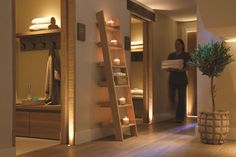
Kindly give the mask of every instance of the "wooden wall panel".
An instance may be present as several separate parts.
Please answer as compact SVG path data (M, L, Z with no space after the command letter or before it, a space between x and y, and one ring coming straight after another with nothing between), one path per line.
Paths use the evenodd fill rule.
M46 138L51 139L60 139L60 114L58 113L51 113L35 112L31 112L30 115L30 137Z
M29 136L29 112L19 111L17 111L16 114L16 124L15 128L16 132L16 136L27 136L25 137Z

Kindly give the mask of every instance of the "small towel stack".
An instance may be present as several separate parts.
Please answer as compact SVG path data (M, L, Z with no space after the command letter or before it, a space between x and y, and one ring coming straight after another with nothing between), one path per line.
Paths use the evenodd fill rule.
M126 73L120 72L116 72L115 71L114 76L119 77L126 76Z
M161 64L161 68L164 69L172 68L175 69L183 69L184 64L183 59L178 59L174 60L163 60Z
M51 24L51 18L53 17L46 17L42 18L35 18L32 20L32 24L29 28L30 31L45 30L47 30L49 25Z
M133 98L143 98L143 90L138 88L133 88L132 90L131 88L131 93Z
M116 85L126 85L127 83L127 74L122 72L115 72L114 75L114 77Z

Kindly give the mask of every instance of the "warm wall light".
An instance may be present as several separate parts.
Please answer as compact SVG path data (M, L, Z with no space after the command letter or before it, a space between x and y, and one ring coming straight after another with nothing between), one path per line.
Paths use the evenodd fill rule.
M230 38L232 39L227 39L224 41L229 43L232 42L236 42L236 38Z
M69 138L68 136L69 140L69 145L75 145L75 128L74 115L75 117L74 110L75 110L73 101L69 101L68 104L69 102L68 106L69 104L69 110L68 115L69 113L68 117L69 119L67 120L69 120L68 124L69 134Z
M149 112L148 110L149 115L148 119L149 117L149 123L151 124L153 120L153 101L150 97L149 99L149 110L148 108Z

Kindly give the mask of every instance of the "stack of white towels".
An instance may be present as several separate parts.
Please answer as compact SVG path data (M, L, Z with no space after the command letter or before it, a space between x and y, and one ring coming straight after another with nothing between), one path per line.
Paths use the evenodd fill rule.
M133 98L143 98L143 90L138 88L133 88L132 90L131 88L131 93Z
M126 73L120 72L116 72L115 71L114 76L119 77L126 76Z
M49 25L51 24L51 18L53 17L46 17L42 18L35 18L32 20L32 24L29 28L30 31L45 30L47 30Z
M161 68L164 69L172 68L175 69L183 69L184 64L182 63L184 63L183 59L178 59L174 60L163 60L161 64Z

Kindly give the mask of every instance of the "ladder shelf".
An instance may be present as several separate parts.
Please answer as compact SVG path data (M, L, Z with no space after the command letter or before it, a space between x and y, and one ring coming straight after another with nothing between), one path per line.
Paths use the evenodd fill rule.
M107 23L105 20L103 11L99 11L96 15L98 23L97 24L99 30L100 36L101 41L97 43L97 46L102 48L103 58L103 62L97 63L98 67L104 67L105 75L106 80L99 83L100 86L108 88L109 98L109 102L99 103L101 107L110 107L112 111L113 124L116 140L123 141L127 135L127 129L129 129L129 134L128 132L129 137L133 136L137 136L137 129L135 117L133 104L130 90L130 86L125 54L122 43L122 39L120 30L120 26L119 19L113 19L111 23Z

